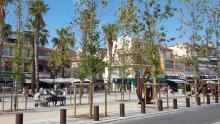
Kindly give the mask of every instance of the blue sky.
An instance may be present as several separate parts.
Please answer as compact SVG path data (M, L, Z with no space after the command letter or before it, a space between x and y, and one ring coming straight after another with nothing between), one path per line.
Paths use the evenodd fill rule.
M56 36L56 30L62 27L69 25L72 20L73 20L74 16L74 0L44 0L49 6L50 9L46 15L44 16L47 27L50 33L49 41L54 37ZM116 21L115 11L116 11L119 5L120 0L112 0L108 5L106 8L99 6L101 10L97 12L97 16L100 20L100 27L99 25L98 29L101 30L101 28L104 24L114 22ZM175 16L164 22L164 24L168 31L167 34L170 37L178 37L179 33L176 31L176 27L179 26L178 17L179 16ZM7 20L7 22L13 25L14 28L15 26L15 18L12 10L14 9L14 6L9 6ZM79 30L75 30L74 32L75 32L79 41ZM183 39L177 39L176 42L183 42ZM52 47L51 43L46 46L48 47ZM171 45L175 43L167 43ZM102 43L102 46L104 46L104 43ZM177 5L177 3L173 3L176 5Z

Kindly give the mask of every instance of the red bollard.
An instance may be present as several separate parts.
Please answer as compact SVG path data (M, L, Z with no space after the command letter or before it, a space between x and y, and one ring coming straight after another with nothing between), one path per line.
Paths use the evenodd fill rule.
M94 121L99 121L99 106L94 106Z
M120 103L120 117L125 117L125 107L124 103Z
M218 103L218 94L216 92L215 97L215 103Z
M146 111L145 106L145 101L141 101L141 114L145 114L146 113L145 109Z
M60 124L66 124L66 109L61 109L60 112Z
M158 109L159 111L163 111L163 107L162 100L158 100Z
M186 107L190 107L190 98L186 98Z
M177 109L177 99L173 99L173 109Z
M196 97L197 105L200 106L201 106L201 101L199 96Z
M207 93L207 104L210 104L210 97Z
M16 114L16 124L23 124L23 114Z

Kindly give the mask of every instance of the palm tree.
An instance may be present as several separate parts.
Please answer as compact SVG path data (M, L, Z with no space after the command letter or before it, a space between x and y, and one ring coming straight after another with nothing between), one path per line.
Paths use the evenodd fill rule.
M28 31L29 32L25 32L24 35L24 36L26 40L25 42L30 43L31 43L32 47L32 67L31 72L32 70L32 76L31 89L33 90L35 86L35 78L36 80L35 75L35 69L34 69L35 67L34 54L35 56L34 51L34 35L32 31ZM47 40L48 34L48 30L44 29L40 31L40 43L43 47L44 46L47 44L48 44L48 38ZM27 26L29 30L31 30L30 26L29 28L30 25Z
M57 50L61 52L61 59L60 57L62 64L61 62L60 68L61 66L61 75L63 79L65 77L64 73L64 69L67 65L68 67L68 63L70 48L73 48L75 43L75 41L74 34L70 32L69 28L65 27L66 28L62 28L58 30L57 31L57 35L59 36L52 39L53 47L56 47Z
M35 74L35 82L37 90L39 90L39 81L38 64L38 47L40 43L40 33L45 26L45 23L43 19L43 15L46 14L49 9L47 4L45 4L43 0L28 0L27 4L29 5L28 12L29 16L30 15L33 22L34 36L34 62L35 68L34 66Z
M7 40L8 35L7 32L8 30L6 29L10 28L8 24L5 23L6 12L4 11L6 11L6 7L8 4L13 2L13 0L0 0L0 32L1 30L0 35L0 73L2 69L1 68L2 63L1 65L2 56L3 44L3 43L6 39ZM7 34L6 36L4 35Z
M112 57L112 53L113 41L116 40L116 25L114 24L108 24L103 26L103 31L105 35L106 42L108 49L107 47L108 51L108 54L109 58L108 63L109 61L108 66L109 64L108 71L108 80L110 84L111 77L111 73Z

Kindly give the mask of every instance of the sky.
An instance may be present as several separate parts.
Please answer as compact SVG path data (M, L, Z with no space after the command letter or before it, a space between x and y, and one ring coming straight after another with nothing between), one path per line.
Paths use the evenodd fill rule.
M70 22L73 20L74 16L74 1L76 0L44 0L46 4L48 4L50 8L48 12L44 17L46 23L46 27L49 31L49 36L48 40L50 41L53 37L56 37L56 30L61 28L62 27L70 25ZM101 31L101 29L104 24L111 23L116 21L116 16L115 14L117 9L119 5L120 0L109 0L111 1L106 8L99 6L101 10L102 11L97 11L97 16L100 21L100 25L97 29ZM179 33L176 31L176 27L180 26L178 19L179 17L176 15L165 22L164 23L164 24L167 29L167 35L170 37L178 37ZM14 11L14 6L10 5L8 8L7 17L6 21L10 24L12 24L15 30L16 19L15 21L15 19L13 9ZM172 45L178 42L187 42L183 40L185 39L176 39L176 41L172 43L168 43L168 45ZM76 35L79 41L80 37L79 30L74 31ZM103 47L105 46L104 41L103 39L102 42L101 46ZM52 47L52 43L48 43L47 47ZM23 14L26 15L22 18L26 18L27 14ZM177 6L178 6L177 3L173 3ZM76 46L79 47L79 44Z

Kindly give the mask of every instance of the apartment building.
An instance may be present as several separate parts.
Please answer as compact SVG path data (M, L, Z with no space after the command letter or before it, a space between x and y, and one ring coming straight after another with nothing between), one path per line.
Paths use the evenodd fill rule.
M138 38L126 37L125 38L119 37L116 42L115 40L113 43L113 47L112 52L113 56L112 65L112 79L117 79L122 77L122 73L123 65L125 70L125 74L124 78L135 78L136 71L140 72L141 76L143 74L145 67L150 66L146 64L146 62L142 56L142 53L136 49L137 47L138 46L144 49L146 48L144 43L142 39ZM177 44L173 46L160 46L159 49L161 67L163 72L161 75L165 77L177 77L180 79L185 79L189 77L193 77L193 65L188 63L188 59L192 59L193 52L192 54L192 46L185 44ZM199 68L201 75L216 75L217 64L216 49L214 46L210 45L200 45L202 46L197 45L195 50L195 54L198 56ZM108 73L108 67L106 67L104 76L106 80L107 79ZM201 52L204 47L206 48L204 53L204 51L203 50L203 55L205 52L205 55L201 56ZM109 60L107 55L105 60Z
M8 40L8 41L3 43L2 60L0 67L1 71L0 78L0 84L4 83L4 85L12 82L12 75L13 63L13 59L15 54L16 44L16 34L14 31L10 36ZM22 66L21 67L23 74L23 78L22 83L30 83L31 80L30 80L32 76L31 77L31 72L32 64L31 66L32 60L32 55L33 49L31 43L27 42L24 42L24 47L23 52L24 62ZM38 64L39 76L41 78L46 78L50 76L48 72L48 65L47 67L48 60L47 56L49 51L53 50L42 46L40 46L38 50L38 56L39 60Z
M166 46L160 46L159 53L160 51L160 55L161 67L163 71L163 75L166 76L178 76L180 78L185 78L186 75L184 74L186 73L185 69L186 69L184 61L185 56L184 56L180 54L174 54L174 51L168 47Z
M117 79L122 77L122 73L124 69L124 78L134 78L136 74L136 71L140 72L142 74L147 66L148 66L145 61L146 61L143 57L143 51L146 45L140 38L128 37L120 37L115 41L113 41L112 56L112 69L111 67L112 72L111 77L112 75L112 79ZM108 67L106 67L104 77L107 81L108 77ZM109 56L106 56L105 60L108 61Z
M217 56L216 47L211 44L205 45L196 45L195 49L195 53L192 52L194 51L192 45L193 44L177 44L177 45L169 47L173 52L174 55L178 56L182 56L182 58L185 58L185 76L188 77L193 77L193 69L192 65L188 64L187 63L187 59L189 59L193 60L193 55L195 55L198 59L198 68L201 76L202 75L216 75L217 70Z
M77 77L77 73L79 70L80 58L80 54L82 51L82 49L78 49L77 51L73 51L72 54L71 58L70 59L70 66L66 71L68 72L66 72L68 77L78 78ZM96 74L93 78L95 78L92 80L104 80L104 71L105 73L104 68L103 70ZM104 48L99 48L98 51L98 55L102 58L104 58L106 56L107 52L108 51ZM89 78L91 77L86 77Z

